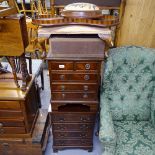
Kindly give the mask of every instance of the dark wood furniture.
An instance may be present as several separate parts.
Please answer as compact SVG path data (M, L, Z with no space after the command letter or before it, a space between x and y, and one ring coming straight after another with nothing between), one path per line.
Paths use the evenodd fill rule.
M13 137L11 138L26 137L31 137L35 124L38 114L39 108L39 104L38 95L36 87L34 80L34 78L31 78L33 79L29 82L28 87L26 92L22 92L18 87L17 89L14 83L13 79L7 79L0 80L0 139L3 138L8 138Z
M101 64L103 60L104 56L104 42L95 35L87 35L89 36L81 35L70 35L66 37L62 35L55 35L50 40L50 50L48 56L47 56L49 68L50 81L51 89L51 100L52 110L51 117L52 121L53 141L53 147L54 153L60 149L71 148L78 148L87 149L88 151L92 151L93 145L93 135L94 127L96 116L98 110L99 100L98 96L100 84L100 76ZM96 50L93 50L90 48L96 44L101 46L96 46ZM84 48L85 46L85 50L81 50ZM89 40L91 43L90 45ZM94 42L91 41L94 40Z
M25 16L17 13L16 5L14 0L9 0L8 2L9 6L7 7L0 7L0 36L4 39L0 39L0 57L4 56L7 57L8 60L12 68L12 71L16 85L17 87L21 87L20 86L18 82L18 79L16 70L15 57L19 57L20 59L20 63L22 75L22 84L21 88L23 91L27 91L26 90L27 85L31 78L27 70L27 68L24 51L28 44L28 39L26 23ZM5 0L1 0L1 2L3 1Z
M51 123L50 116L49 114L48 116L48 111L46 110L39 110L38 118L37 118L35 127L34 128L32 135L32 137L28 138L0 138L0 154L3 155L43 155L46 148L47 141L49 136L50 126L50 121Z

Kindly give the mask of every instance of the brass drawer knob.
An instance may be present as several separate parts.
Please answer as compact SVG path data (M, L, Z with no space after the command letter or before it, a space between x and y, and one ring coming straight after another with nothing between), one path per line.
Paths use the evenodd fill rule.
M84 91L88 91L88 86L86 85L84 85Z
M90 64L86 64L85 67L86 70L89 70L90 68Z
M62 98L66 98L64 97L66 96L63 92L62 97Z
M65 90L65 86L63 85L61 85L61 90L64 91Z
M60 79L63 80L65 79L65 76L64 75L60 75Z
M63 118L59 118L59 119L62 123L65 119Z
M84 78L84 80L88 81L90 78L90 76L89 75L85 75Z
M0 123L0 128L4 127L3 126L3 123Z
M5 132L5 131L2 127L0 130L0 134L4 134Z
M84 98L88 98L88 94L84 94L83 97Z

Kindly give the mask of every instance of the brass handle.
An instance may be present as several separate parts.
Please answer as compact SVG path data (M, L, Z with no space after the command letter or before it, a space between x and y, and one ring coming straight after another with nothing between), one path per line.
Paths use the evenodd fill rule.
M60 132L59 137L63 138L67 136L66 135L61 133Z
M7 143L3 143L2 145L7 148L9 148L9 144Z
M3 126L3 123L0 123L0 128L4 127Z
M85 78L83 79L88 81L90 78L90 76L89 75L85 75L84 77Z
M65 76L64 75L60 75L60 79L63 80L64 80Z
M82 145L83 144L86 144L86 141L81 140Z
M65 86L63 84L61 87L62 92L63 91L65 90Z
M63 118L58 119L62 122L66 119Z
M83 138L87 136L85 133L83 133L79 135L81 136L79 137L83 137Z
M84 91L88 91L88 86L86 85L84 85Z
M84 94L83 97L84 98L88 98L88 94Z
M80 126L80 129L88 129L88 125L84 124Z
M0 130L0 134L4 134L5 132L5 131L2 127Z
M86 64L85 67L86 70L89 70L90 68L90 64Z
M63 141L61 141L60 144L62 146L66 143Z
M61 126L58 126L57 129L60 130L65 130L65 127ZM62 119L62 121L63 121L63 120Z
M90 121L90 118L88 117L81 117L81 121Z
M66 95L64 94L62 94L62 98L65 98Z

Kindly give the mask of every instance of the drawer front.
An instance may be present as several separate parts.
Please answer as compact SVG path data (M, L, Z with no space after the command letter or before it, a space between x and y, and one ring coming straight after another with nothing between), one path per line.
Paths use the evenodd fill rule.
M92 139L85 139L81 140L77 139L72 139L64 140L58 139L54 139L53 144L55 146L87 146L88 144L88 146L92 145Z
M85 101L97 101L98 99L98 94L96 93L89 93L85 92L83 93L75 92L77 93L67 92L53 92L52 95L52 100L70 100L72 101L74 100L78 101L76 100Z
M75 139L80 138L78 139L87 138L92 138L93 134L92 132L68 132L70 131L66 132L57 132L55 131L53 132L54 138L59 139L65 138L66 139Z
M93 125L94 127L93 123L53 123L52 125L52 129L55 131L86 131L93 130Z
M59 74L55 73L54 75L52 72L51 78L51 82L54 81L60 81L58 82L63 81L76 81L77 83L77 81L81 82L79 81L86 82L95 82L99 81L98 74L85 74L81 73L81 74L76 73L68 74Z
M53 70L51 71L58 70L64 70L62 71L67 70L73 70L73 66L74 66L72 61L65 62L61 61L63 62L59 61L61 62L57 61L59 62L54 62L50 61L49 64L49 70Z
M75 70L79 71L77 70L81 71L79 70L90 71L99 71L100 67L100 63L96 62L76 62L75 65Z
M52 120L53 123L57 122L61 123L60 122L64 123L62 122L74 122L72 123L79 122L79 123L82 122L80 123L85 122L92 122L92 124L95 120L95 115L96 117L95 113L89 113L91 112L85 113L80 113L80 112L78 113L74 112L76 113L72 113L58 112L53 112L51 113L52 117L51 116Z
M86 83L82 84L72 83L67 84L65 83L52 83L51 86L51 90L54 91L86 91L84 92L91 91L98 92L98 84L96 83L90 84L92 83Z
M23 127L24 125L24 121L22 120L14 120L8 119L10 120L0 120L0 127Z
M0 118L10 118L11 119L12 118L23 117L23 113L21 111L9 110L11 111L7 110L0 110Z
M26 133L26 131L24 127L4 127L0 128L0 136L6 134L22 134Z
M16 101L0 101L0 110L16 110L21 109L20 104L20 102Z

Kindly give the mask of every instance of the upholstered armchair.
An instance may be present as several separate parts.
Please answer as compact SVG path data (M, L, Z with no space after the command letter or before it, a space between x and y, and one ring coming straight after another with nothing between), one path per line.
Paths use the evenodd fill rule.
M100 98L100 109L101 107L100 116L100 123L99 138L101 142L103 147L103 151L102 155L155 155L155 50L141 47L130 46L128 47L124 47L112 49L109 54L106 64L103 79Z

